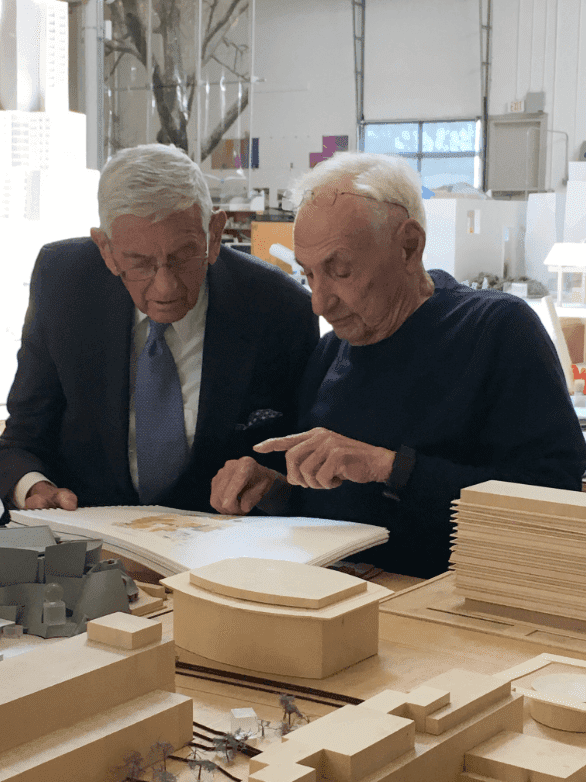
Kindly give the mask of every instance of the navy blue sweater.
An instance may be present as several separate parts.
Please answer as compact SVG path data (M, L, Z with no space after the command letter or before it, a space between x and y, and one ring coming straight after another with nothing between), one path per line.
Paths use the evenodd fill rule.
M347 481L333 490L295 489L289 513L362 522L389 527L390 542L361 556L391 572L430 577L447 570L451 532L450 505L464 487L490 479L579 490L586 465L586 448L554 347L537 316L521 299L495 291L473 291L442 271L432 271L436 292L390 337L370 346L354 347L330 333L321 340L308 365L302 388L298 432L320 425L343 435L396 451L402 444L416 450L415 466L397 501L383 496L383 483L358 484Z

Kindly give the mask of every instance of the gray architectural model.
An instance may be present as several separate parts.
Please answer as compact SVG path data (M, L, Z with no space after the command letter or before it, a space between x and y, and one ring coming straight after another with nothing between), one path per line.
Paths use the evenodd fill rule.
M20 624L25 632L44 637L66 637L85 632L87 621L116 611L129 612L129 603L138 598L138 589L118 559L100 560L102 540L78 539L59 540L48 526L16 528L0 528L0 625Z

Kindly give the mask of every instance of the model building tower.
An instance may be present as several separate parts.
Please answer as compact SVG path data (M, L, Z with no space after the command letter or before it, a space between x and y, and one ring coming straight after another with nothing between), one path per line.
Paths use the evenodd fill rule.
M90 227L97 224L97 195L98 172L86 169L86 123L84 115L69 110L68 73L68 4L62 0L0 0L0 225L7 261L18 257L18 262L5 263L3 270L3 291L0 302L0 352L9 359L0 375L0 406L4 403L16 364L10 360L16 353L28 297L27 285L38 250L45 242L87 234Z

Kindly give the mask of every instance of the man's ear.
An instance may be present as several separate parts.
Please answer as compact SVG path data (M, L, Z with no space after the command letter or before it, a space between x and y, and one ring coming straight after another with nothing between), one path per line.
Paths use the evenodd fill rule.
M90 233L92 239L97 246L104 261L107 267L114 275L119 276L120 273L116 265L112 254L110 241L106 233L101 229L95 228L91 228Z
M223 232L227 219L227 214L223 211L218 211L211 214L209 226L209 247L208 262L211 266L217 259L220 249Z
M421 264L426 241L426 233L422 226L414 218L408 218L399 228L397 234L397 238L401 245L405 254L405 259L408 270L418 270Z

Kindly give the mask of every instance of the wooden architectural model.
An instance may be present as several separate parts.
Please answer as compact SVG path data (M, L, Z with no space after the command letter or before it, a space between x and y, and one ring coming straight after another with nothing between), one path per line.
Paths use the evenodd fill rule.
M562 782L584 782L586 778L586 750L523 734L523 697L512 693L510 681L457 669L435 677L409 693L386 690L356 706L347 705L285 736L282 744L273 746L250 760L249 782L395 782Z
M161 625L154 621L122 613L117 613L87 623L87 632L2 661L0 699L0 782L100 782L123 779L126 773L121 769L117 777L115 769L122 766L124 757L133 750L145 754L156 741L167 741L175 747L184 746L192 737L193 704L190 698L175 693L174 678L175 654L173 640L161 641Z
M378 602L391 594L389 590L343 573L298 563L242 557L224 560L161 581L174 592L175 640L178 646L212 660L257 671L310 678L324 678L378 652Z
M586 493L495 481L489 481L462 490L460 500L454 503L457 527L451 563L456 575L456 591L465 597L467 607L473 611L493 613L546 624L548 616L570 620L586 621L586 582L584 575L586 564Z
M552 654L544 653L523 663L501 672L496 676L503 680L510 681L514 690L528 699L530 714L537 722L558 730L586 733L586 661Z

